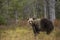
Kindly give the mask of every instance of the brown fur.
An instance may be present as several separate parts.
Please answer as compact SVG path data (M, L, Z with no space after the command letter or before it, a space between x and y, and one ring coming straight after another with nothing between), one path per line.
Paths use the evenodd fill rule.
M32 21L31 20L32 24L31 25L33 29L33 31L35 35L39 33L40 31L44 31L48 34L52 33L51 32L54 28L53 23L49 20L45 18L41 18L43 19L36 19Z

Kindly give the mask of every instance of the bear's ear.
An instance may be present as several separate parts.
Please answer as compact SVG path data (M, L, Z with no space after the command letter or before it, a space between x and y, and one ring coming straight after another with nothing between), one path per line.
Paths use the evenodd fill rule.
M29 18L25 19L28 20L29 20Z
M33 20L37 19L33 17Z

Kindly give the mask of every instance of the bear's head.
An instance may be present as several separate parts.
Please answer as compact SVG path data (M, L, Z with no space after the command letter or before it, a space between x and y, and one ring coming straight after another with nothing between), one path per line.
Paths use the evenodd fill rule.
M32 24L34 20L34 18L29 18L28 21L29 24Z

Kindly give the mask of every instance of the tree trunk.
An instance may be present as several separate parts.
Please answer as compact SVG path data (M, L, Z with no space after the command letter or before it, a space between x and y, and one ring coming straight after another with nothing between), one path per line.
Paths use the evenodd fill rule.
M56 20L55 19L55 0L44 0L44 17L50 19L52 21Z
M49 0L49 11L48 15L51 21L54 21L55 19L55 0Z
M47 1L46 0L42 1L44 2L44 18L47 18Z

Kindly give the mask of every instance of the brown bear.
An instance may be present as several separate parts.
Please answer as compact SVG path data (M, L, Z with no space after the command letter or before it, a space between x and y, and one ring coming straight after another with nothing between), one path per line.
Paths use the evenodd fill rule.
M40 31L44 31L48 34L52 33L51 32L54 28L52 21L49 20L45 18L40 19L36 18L38 19L33 18L29 18L28 21L28 23L32 26L34 34L36 35L39 34Z

